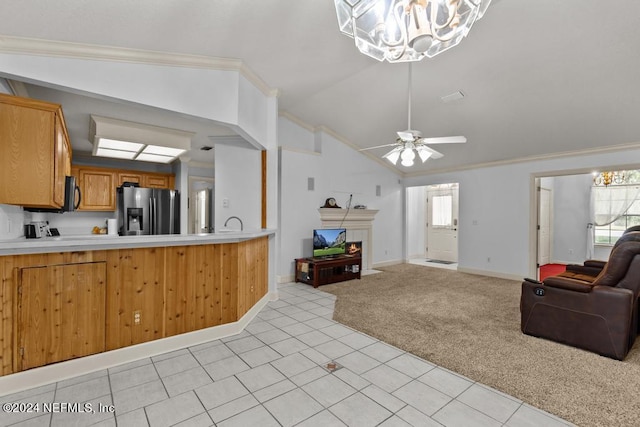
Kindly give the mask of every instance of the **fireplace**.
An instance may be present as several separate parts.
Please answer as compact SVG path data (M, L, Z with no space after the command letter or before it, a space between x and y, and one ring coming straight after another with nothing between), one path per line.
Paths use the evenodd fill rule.
M318 208L321 220L321 226L324 228L337 228L341 227L347 230L346 240L350 242L355 241L362 241L362 270L372 269L373 237L373 228L372 224L375 216L379 210L363 209L350 209L350 210L334 208Z

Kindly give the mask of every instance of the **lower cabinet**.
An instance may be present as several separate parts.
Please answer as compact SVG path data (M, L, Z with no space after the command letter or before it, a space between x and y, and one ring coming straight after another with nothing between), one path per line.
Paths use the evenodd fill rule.
M237 321L267 293L268 273L268 236L245 241L230 243L51 253L8 256L0 256L0 376L36 367Z
M107 252L108 282L106 331L107 337L107 350L111 350L158 339L163 337L163 320L165 273L164 263L165 247L157 248L142 248L111 250Z
M24 268L20 269L18 290L17 313L18 369L23 370L105 351L105 304L106 262L93 262Z

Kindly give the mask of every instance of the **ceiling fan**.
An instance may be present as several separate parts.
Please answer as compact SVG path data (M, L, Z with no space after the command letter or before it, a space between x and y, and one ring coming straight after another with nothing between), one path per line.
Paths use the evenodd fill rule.
M436 159L442 158L443 154L435 150L427 145L432 144L455 143L466 143L466 137L462 136L438 137L423 138L421 132L416 130L411 130L411 103L412 81L412 63L409 61L408 104L408 126L407 130L397 132L396 142L362 149L358 151L365 151L385 147L394 147L392 150L382 156L395 165L400 158L401 164L408 167L412 166L417 152L423 163L429 158Z

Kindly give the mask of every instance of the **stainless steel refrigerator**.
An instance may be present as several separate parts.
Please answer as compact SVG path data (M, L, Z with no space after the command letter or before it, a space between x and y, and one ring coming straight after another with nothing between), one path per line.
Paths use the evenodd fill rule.
M135 235L180 234L180 213L179 192L175 190L145 188L124 186L117 189L117 208L118 234L122 236Z

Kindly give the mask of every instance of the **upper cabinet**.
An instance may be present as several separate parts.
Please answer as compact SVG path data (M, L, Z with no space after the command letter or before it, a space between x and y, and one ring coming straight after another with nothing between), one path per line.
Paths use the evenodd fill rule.
M73 166L73 175L76 176L78 184L80 188L81 199L78 210L95 211L116 211L116 198L115 191L116 185L115 181L116 173L108 169L77 167Z
M173 181L174 177L171 175L149 174L144 174L143 177L143 183L140 187L152 188L156 188L163 189L168 188L173 189L174 185Z
M61 208L64 204L65 176L71 175L71 158L72 152L61 106L32 99L0 94L0 204L10 204L38 208Z
M140 187L155 188L163 188L174 189L175 178L173 174L168 174L125 170L88 166L74 165L72 169L72 175L76 177L77 181L82 197L78 210L83 211L116 211L116 188L126 182L138 184Z

